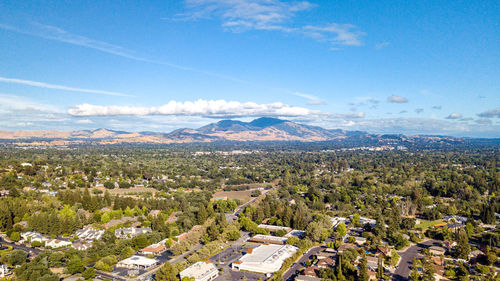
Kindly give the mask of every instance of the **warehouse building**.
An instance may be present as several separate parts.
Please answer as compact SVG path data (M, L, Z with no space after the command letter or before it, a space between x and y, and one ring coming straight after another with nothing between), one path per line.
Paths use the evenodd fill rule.
M151 259L141 256L134 255L117 263L116 267L132 269L136 269L147 270L151 268L156 265L157 265L158 261L155 259Z
M236 270L243 270L260 273L266 274L275 272L279 270L286 259L293 256L299 248L289 245L262 245L254 249L249 249L245 255L236 261L232 263L232 268Z

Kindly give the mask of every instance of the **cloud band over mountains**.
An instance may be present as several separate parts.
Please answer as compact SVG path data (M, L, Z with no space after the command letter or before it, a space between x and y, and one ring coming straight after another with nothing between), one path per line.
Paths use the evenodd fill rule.
M127 106L105 106L86 104L77 105L68 109L68 114L79 117L90 116L133 116L156 115L202 116L209 117L232 117L243 116L247 117L266 116L306 116L317 112L305 108L292 106L279 102L267 104L259 104L252 102L245 102L218 100L206 100L200 99L195 101L187 101L183 102L171 101L165 105L149 107Z

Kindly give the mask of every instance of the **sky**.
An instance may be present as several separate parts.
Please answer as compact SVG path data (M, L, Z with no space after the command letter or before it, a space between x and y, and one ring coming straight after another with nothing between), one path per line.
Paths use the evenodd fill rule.
M101 1L16 1L0 1L0 130L75 130L105 128L118 130L167 132L184 127L195 128L224 119L251 120L265 115L331 129L360 130L374 133L431 134L474 137L500 137L500 1L334 1L225 0Z

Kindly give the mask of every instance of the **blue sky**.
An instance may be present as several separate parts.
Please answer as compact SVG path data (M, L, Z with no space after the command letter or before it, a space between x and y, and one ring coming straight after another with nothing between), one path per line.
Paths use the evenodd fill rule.
M500 5L497 1L361 1L196 0L180 1L11 1L0 1L0 130L67 130L104 128L124 130L167 132L180 127L196 127L222 119L233 118L248 120L262 116L273 116L324 127L380 133L437 134L465 136L500 137Z

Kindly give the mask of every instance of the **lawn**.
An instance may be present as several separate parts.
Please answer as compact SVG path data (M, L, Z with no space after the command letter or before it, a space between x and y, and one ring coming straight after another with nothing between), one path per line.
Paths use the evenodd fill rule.
M424 230L424 231L428 229L428 228L433 226L444 222L443 220L439 219L440 220L427 221L425 220L423 221L419 224L415 226L415 228Z

